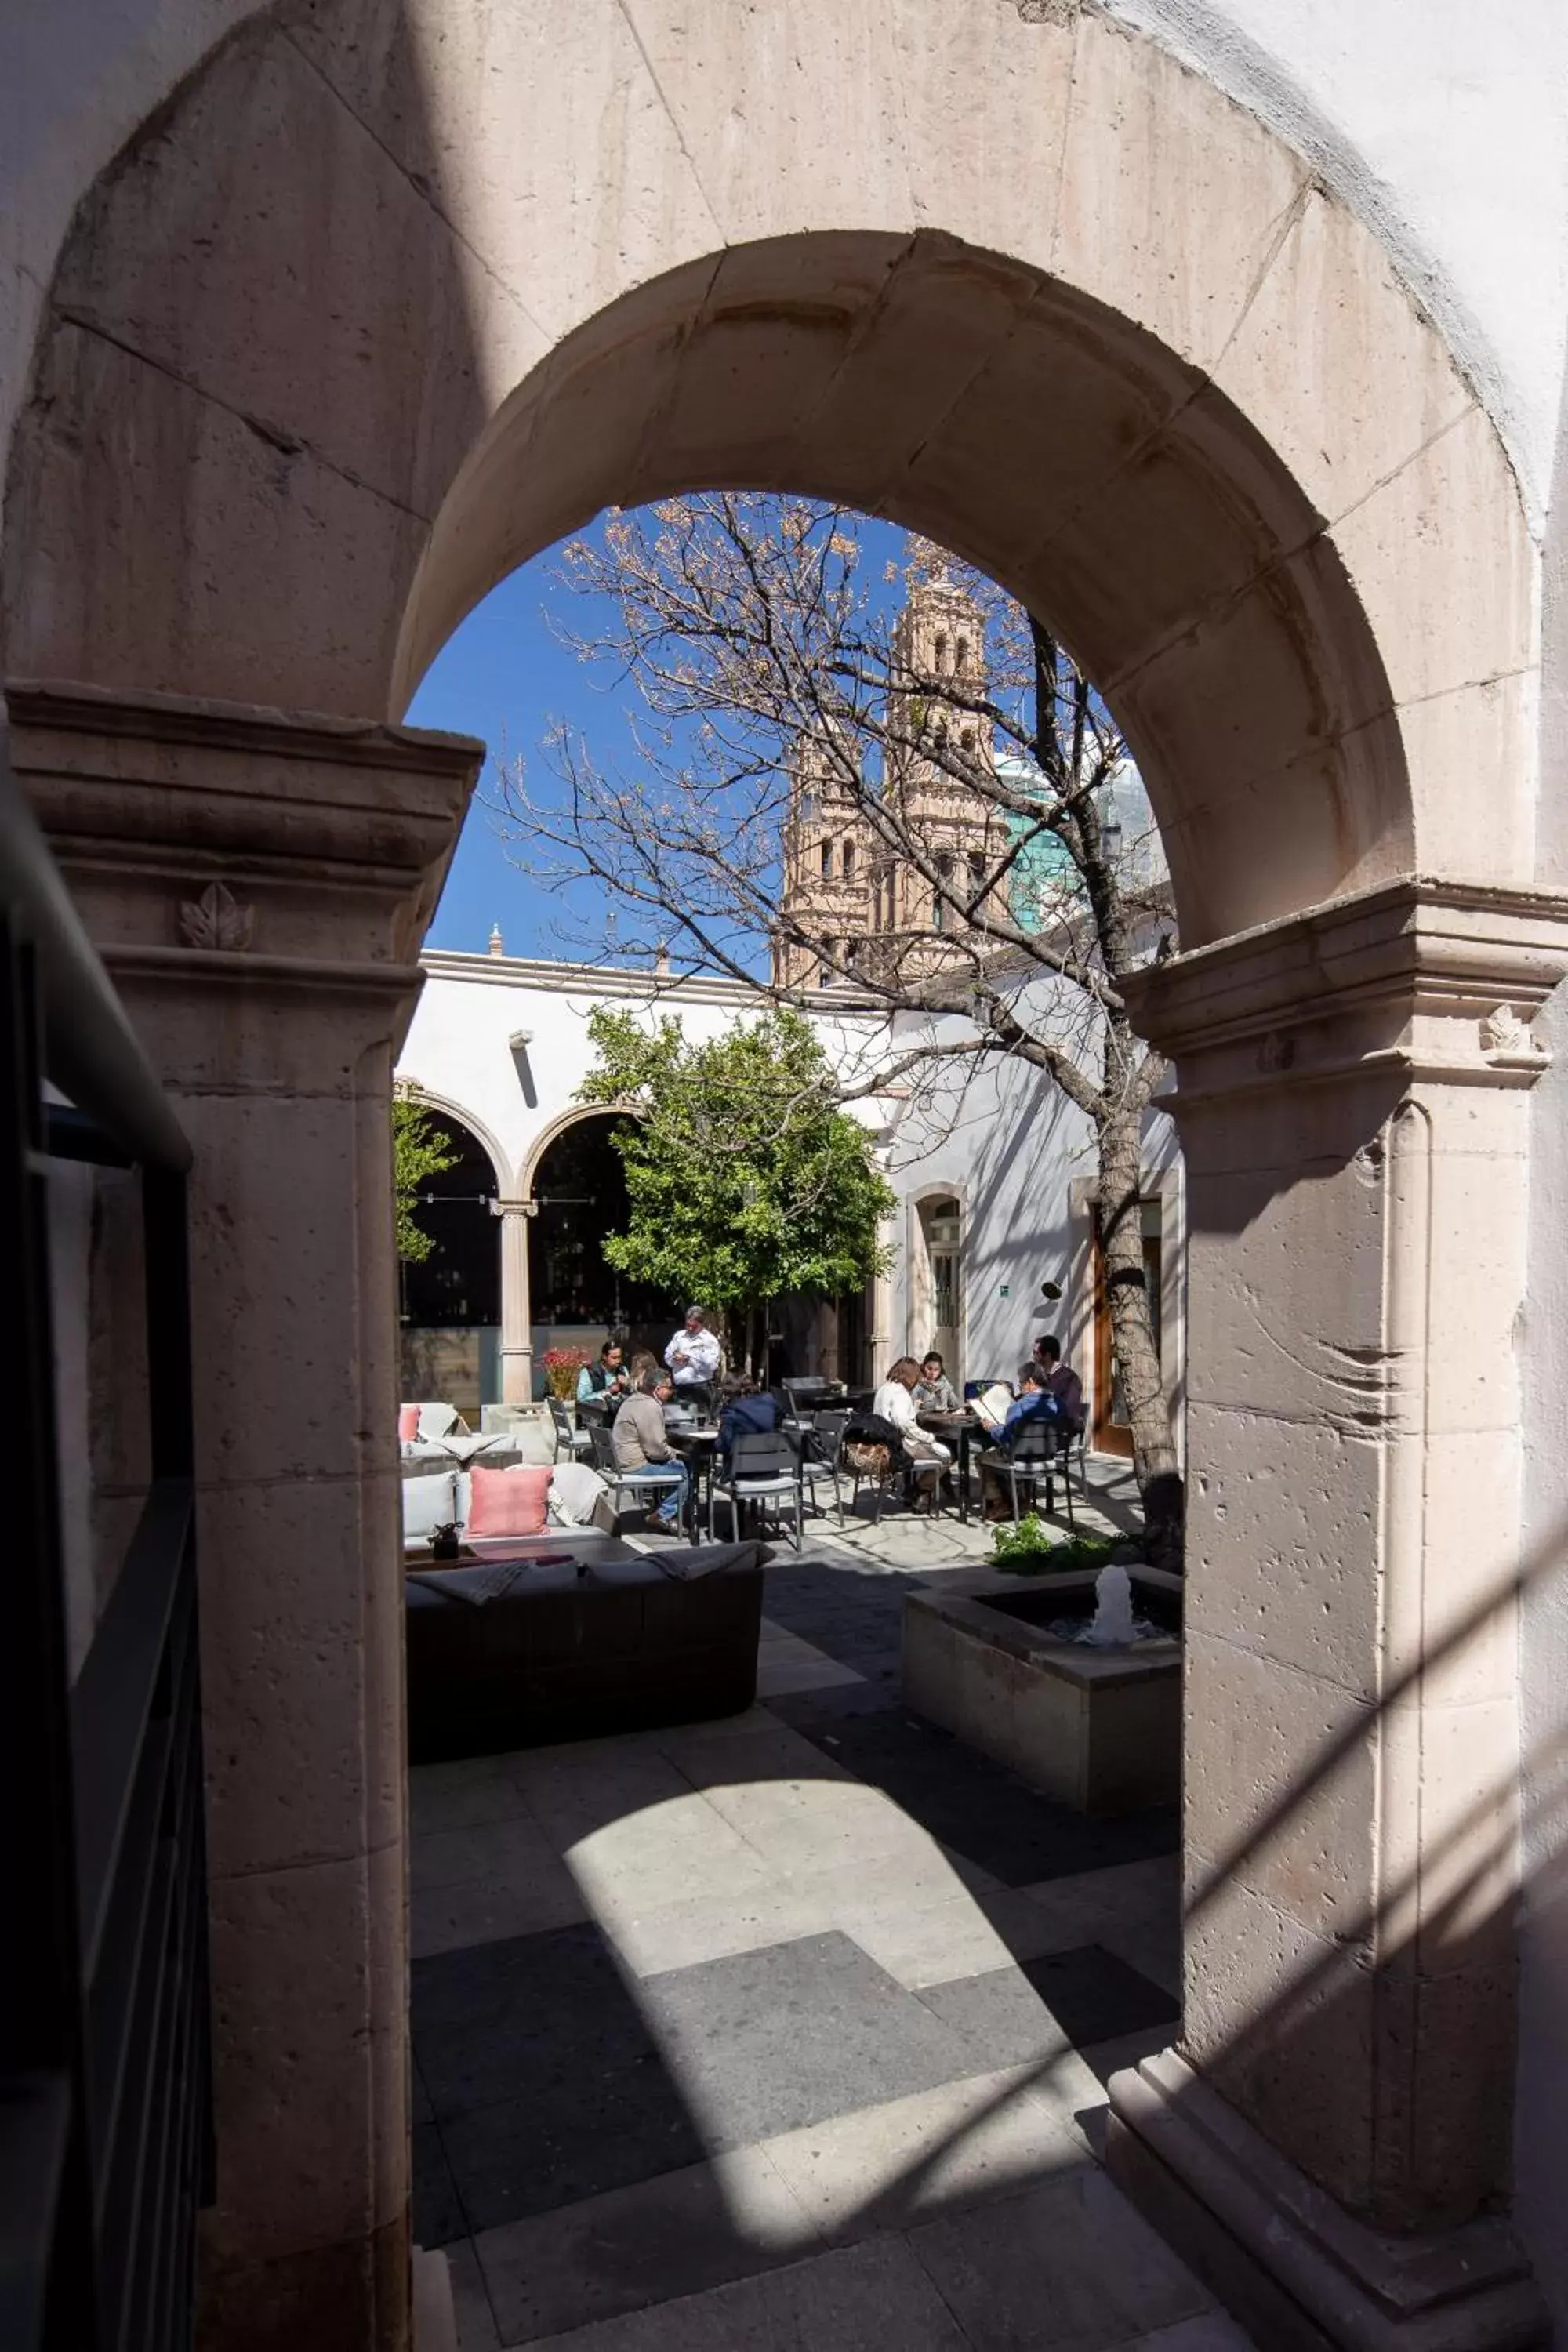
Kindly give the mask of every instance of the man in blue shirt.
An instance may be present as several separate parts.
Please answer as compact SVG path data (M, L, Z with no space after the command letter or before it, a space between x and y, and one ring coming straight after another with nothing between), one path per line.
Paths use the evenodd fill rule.
M994 1521L1010 1517L1004 1467L1012 1455L1021 1429L1043 1421L1054 1431L1065 1431L1060 1403L1047 1390L1046 1371L1033 1360L1020 1368L1016 1396L1006 1413L995 1444L978 1456L985 1519Z

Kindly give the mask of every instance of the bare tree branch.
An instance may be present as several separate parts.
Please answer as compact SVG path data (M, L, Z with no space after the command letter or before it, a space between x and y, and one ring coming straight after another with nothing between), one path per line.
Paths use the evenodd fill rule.
M564 549L558 575L584 617L580 631L556 614L561 639L635 700L635 762L623 773L604 766L579 736L559 729L536 789L514 768L504 789L523 858L542 881L594 886L600 910L586 929L603 951L614 908L618 951L724 975L773 1006L850 1008L871 1021L859 1066L842 1077L843 1099L866 1099L906 1085L929 1097L942 1070L967 1076L1002 1056L1041 1069L1091 1125L1100 1159L1099 1224L1124 1383L1139 1392L1133 1438L1142 1480L1172 1469L1136 1216L1141 1126L1165 1068L1129 1027L1123 982L1172 935L1170 898L1156 845L1122 840L1117 784L1132 772L1114 719L1041 618L930 543L911 539L900 580L863 578L858 519L831 504L721 491L668 500L648 512L608 516L600 544L580 539ZM960 1027L895 1045L892 1023L910 1013Z

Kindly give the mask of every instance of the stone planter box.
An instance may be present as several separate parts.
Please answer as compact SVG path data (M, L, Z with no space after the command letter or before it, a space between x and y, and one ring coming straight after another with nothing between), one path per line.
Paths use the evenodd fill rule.
M1171 1629L1170 1638L1123 1651L1092 1649L1053 1636L1046 1621L1092 1612L1095 1580L1091 1573L1044 1577L1036 1581L990 1575L957 1579L907 1595L902 1616L902 1694L910 1707L1011 1769L1054 1801L1088 1814L1109 1816L1175 1802L1180 1793L1182 1679L1181 1579L1152 1569L1133 1571L1134 1607Z

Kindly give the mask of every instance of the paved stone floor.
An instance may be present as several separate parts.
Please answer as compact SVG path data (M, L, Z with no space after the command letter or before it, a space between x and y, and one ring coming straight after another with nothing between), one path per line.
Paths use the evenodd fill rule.
M824 1523L769 1570L757 1705L726 1722L423 1769L412 1774L416 2236L450 2258L463 2352L550 2347L556 2352L1009 2352L1026 2346L1071 2352L1246 2352L1247 2340L1111 2187L1092 2156L1109 2073L1166 2041L1176 2012L1176 1820L1166 1811L1104 1824L1060 1810L900 1706L897 1684L902 1592L979 1555L983 1532L898 1517L876 1533Z

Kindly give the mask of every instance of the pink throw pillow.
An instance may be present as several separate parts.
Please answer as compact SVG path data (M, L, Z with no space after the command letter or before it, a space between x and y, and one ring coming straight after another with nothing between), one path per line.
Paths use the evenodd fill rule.
M470 1470L471 1502L466 1534L470 1538L533 1536L544 1532L546 1526L546 1500L553 1471L547 1465L488 1470L476 1465Z
M398 1419L398 1438L400 1444L416 1443L419 1433L419 1407L417 1403L400 1405Z

